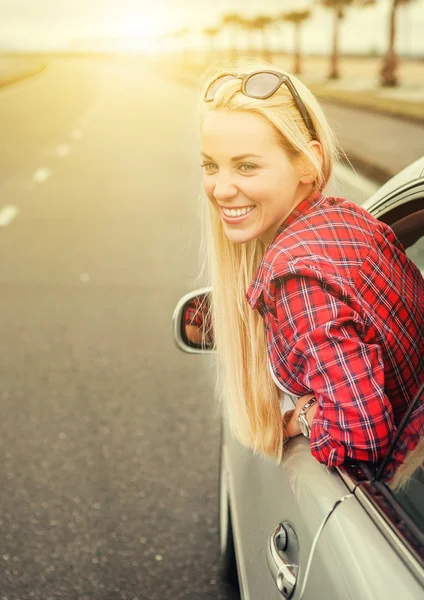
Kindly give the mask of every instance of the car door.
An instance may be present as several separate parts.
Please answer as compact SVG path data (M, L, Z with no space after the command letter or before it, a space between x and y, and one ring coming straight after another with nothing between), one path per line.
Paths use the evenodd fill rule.
M294 534L287 552L287 563L299 565L301 578L307 562L313 539L320 525L337 500L350 491L342 479L320 464L312 457L307 440L299 438L292 440L283 465L278 466L270 459L254 454L235 440L224 421L223 452L227 466L228 489L241 595L245 599L281 599L282 595L277 587L278 564L272 575L268 562L268 548L272 534L281 523L289 525ZM330 590L333 584L328 580L323 598L339 598L336 588ZM314 569L320 564L321 558L317 555L314 562ZM299 581L296 586L294 598L299 597ZM316 589L312 596L304 596L319 600ZM291 571L297 575L295 566ZM314 571L313 582L317 579Z
M296 583L292 598L299 599L304 584L304 600L342 600L350 598L372 600L376 598L414 600L424 597L423 565L419 555L411 551L400 534L401 524L396 531L396 518L403 514L399 501L390 525L376 504L376 498L370 499L370 484L361 467L353 471L329 469L317 462L311 455L308 441L300 437L291 441L283 465L277 466L271 461L244 448L234 439L224 422L223 449L239 578L242 599L274 599L290 596L290 584ZM424 203L424 163L422 159L387 184L365 206L380 219L393 226L411 258L416 261L420 269L424 270L424 228L420 228ZM281 523L288 542L286 549L280 553L275 551L281 540ZM285 591L281 576L286 573L289 585ZM274 556L270 558L269 548L274 539ZM310 569L305 582L305 575L310 557ZM313 556L310 551L315 541ZM326 521L320 534L320 526Z
M343 598L351 598L420 599L424 597L424 432L421 428L421 440L415 455L419 457L412 472L400 486L393 479L391 483L385 483L385 460L376 473L371 473L366 465L358 465L353 478L348 468L338 470L353 492L350 503L342 503L326 522L317 544L317 552L333 570L340 570L343 574L346 589ZM414 406L423 405L424 401L424 383L415 399ZM412 415L404 419L398 430L398 436L407 426ZM386 459L387 463L397 443L395 439ZM312 580L307 583L312 589L314 584ZM362 478L358 479L357 475L362 469Z

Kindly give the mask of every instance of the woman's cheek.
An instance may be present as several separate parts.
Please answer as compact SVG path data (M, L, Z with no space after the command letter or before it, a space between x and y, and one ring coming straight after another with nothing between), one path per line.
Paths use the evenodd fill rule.
M211 202L214 202L213 191L214 188L212 184L206 180L204 180L204 189L206 194L208 198Z

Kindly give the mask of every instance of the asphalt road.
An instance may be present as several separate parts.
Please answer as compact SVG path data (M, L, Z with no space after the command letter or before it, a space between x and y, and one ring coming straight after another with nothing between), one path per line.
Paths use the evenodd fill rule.
M219 419L214 399L213 363L206 357L182 354L173 344L170 319L177 299L194 286L199 269L198 195L200 180L194 92L137 62L86 60L53 61L42 75L0 90L1 141L0 210L9 207L10 221L0 229L0 440L1 470L0 501L0 600L101 600L237 599L219 577L217 512ZM350 176L338 191L354 195L355 180ZM360 182L361 195L373 185Z

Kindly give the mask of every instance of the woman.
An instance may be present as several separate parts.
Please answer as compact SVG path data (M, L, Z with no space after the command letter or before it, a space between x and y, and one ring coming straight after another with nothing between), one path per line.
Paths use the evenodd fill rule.
M355 459L377 463L383 458L407 408L424 378L424 280L391 230L355 204L341 198L327 198L322 193L329 180L337 153L335 138L316 99L298 79L267 67L243 70L244 76L220 70L206 79L200 104L203 181L208 207L208 266L213 293L212 306L213 329L219 360L218 376L227 415L234 433L242 443L281 461L284 441L302 433L310 438L312 455L330 467ZM414 413L387 475L388 479L418 442L424 409L421 405ZM280 408L281 389L286 395Z

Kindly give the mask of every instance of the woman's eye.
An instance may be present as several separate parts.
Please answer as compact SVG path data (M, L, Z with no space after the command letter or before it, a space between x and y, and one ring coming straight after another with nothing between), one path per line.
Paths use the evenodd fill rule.
M249 172L255 169L256 167L256 165L248 163L244 163L239 166L239 167L242 171L247 172Z
M209 171L214 170L217 168L217 165L213 163L205 163L201 164L201 167L205 169L205 171Z

